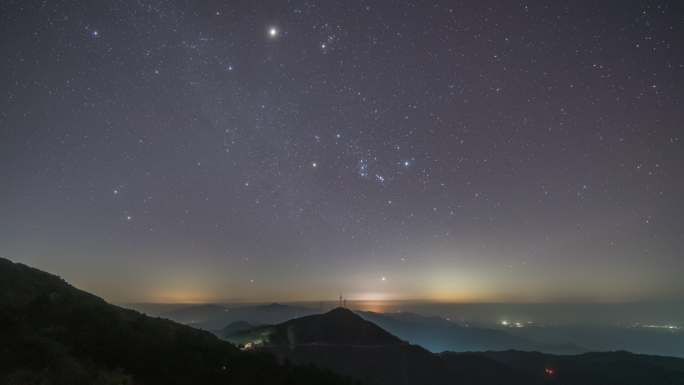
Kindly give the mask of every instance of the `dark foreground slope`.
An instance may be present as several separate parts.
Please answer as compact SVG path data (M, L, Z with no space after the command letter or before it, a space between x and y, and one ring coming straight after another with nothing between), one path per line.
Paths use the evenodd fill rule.
M278 325L261 327L237 333L227 339L240 343L258 342L257 349L273 352L282 359L286 359L299 364L312 363L362 380L366 383L392 385L493 384L634 385L665 385L684 384L684 360L675 358L639 355L621 352L574 355L554 355L516 351L473 353L450 353L434 354L420 347L406 343L377 326L346 309L337 309L325 314L292 320Z
M473 353L472 356L482 356L493 359L506 365L527 373L538 373L544 368L552 371L554 380L560 384L604 385L613 384L627 385L634 384L684 384L684 360L679 358L635 354L623 351L588 353L577 355L552 355L533 352L509 351L495 352ZM446 360L461 360L464 355L456 353L444 353Z
M272 356L265 354L247 354L208 333L166 320L147 317L137 312L114 306L97 297L72 287L58 277L5 259L0 259L0 384L56 384L271 384L344 384L350 382L329 372L310 368L277 365Z

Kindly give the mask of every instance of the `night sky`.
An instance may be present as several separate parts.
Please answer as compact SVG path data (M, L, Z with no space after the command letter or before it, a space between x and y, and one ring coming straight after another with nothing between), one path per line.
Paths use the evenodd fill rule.
M1 1L0 10L0 255L59 274L74 284L111 300L156 302L333 300L341 293L352 299L419 299L460 302L499 301L628 301L684 298L684 8L680 1L487 2L483 1L130 1Z

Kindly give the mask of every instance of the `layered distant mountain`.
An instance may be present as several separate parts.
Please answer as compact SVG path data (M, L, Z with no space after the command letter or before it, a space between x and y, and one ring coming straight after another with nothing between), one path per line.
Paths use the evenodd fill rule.
M163 319L151 318L136 312L111 305L97 297L72 287L59 277L0 258L0 385L63 385L165 384L347 384L351 382L329 372L315 369L280 365L268 354L248 354L206 332Z
M496 361L485 357L467 358L465 367L454 364L450 365L441 357L426 350L419 346L409 344L347 309L337 308L327 313L295 319L274 326L263 326L237 333L227 339L236 343L271 352L294 363L311 364L332 369L336 372L352 376L367 384L445 384L461 383L468 384L494 384L505 378L507 384L530 384L533 378L527 374L519 373Z
M684 331L676 329L630 326L570 325L548 325L544 326L531 326L520 328L509 328L508 330L511 334L530 341L541 341L545 343L542 348L536 350L555 353L560 351L552 349L547 350L546 347L566 346L571 341L577 346L581 346L581 352L598 351L623 350L647 354L672 356L684 358Z
M273 324L316 313L317 311L311 308L273 303L268 305L236 306L229 306L217 304L208 304L189 306L178 309L161 314L162 317L203 329L208 330L219 330L229 324L235 322L242 321L257 325L266 324Z
M405 342L349 310L339 308L325 314L309 316L270 326L262 326L230 335L227 339L255 350L272 352L282 359L299 364L312 364L354 377L368 384L400 384L433 385L461 383L466 384L562 384L566 385L605 384L635 385L646 384L684 384L684 359L639 355L623 352L568 355L563 356L515 351L475 353L448 353L434 354L418 346Z
M539 351L564 354L575 354L588 351L575 345L558 343L554 344L543 344L531 339L512 334L506 331L480 327L466 326L438 317L421 315L410 313L392 313L356 312L361 316L394 334L412 343L417 344L433 352L454 351L520 350L529 351Z
M513 350L536 351L555 354L577 354L596 351L624 350L646 354L684 357L684 334L681 330L584 324L580 325L545 325L527 324L523 327L506 327L450 321L436 316L428 316L407 312L380 313L357 311L359 315L406 341L419 345L433 352L452 351L458 352L496 350ZM231 305L210 304L206 305L176 305L176 309L159 313L163 317L213 332L220 337L235 331L222 331L227 326L240 321L255 325L269 325L281 323L291 319L319 313L314 307L279 304L261 305Z
M404 312L396 313L379 313L364 311L355 311L363 318L372 322L403 340L419 345L433 352L452 351L519 350L532 351L540 351L559 354L578 354L589 350L567 343L541 343L529 338L512 334L507 331L481 327L465 326L434 316L424 316L417 314ZM313 314L313 309L287 305L274 304L270 305L243 307L232 309L218 305L194 306L166 316L178 321L196 318L202 313L207 314L206 309L217 309L201 324L189 323L194 326L218 324L219 320L230 319L230 323L222 328L216 327L208 328L221 337L234 335L242 322L255 326L281 323L299 316L291 316L298 313ZM280 319L275 322L268 322L268 319ZM244 331L250 328L242 327Z

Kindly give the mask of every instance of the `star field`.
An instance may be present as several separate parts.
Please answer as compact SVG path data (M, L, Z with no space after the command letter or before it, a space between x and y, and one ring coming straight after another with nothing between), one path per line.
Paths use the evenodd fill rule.
M351 298L468 301L647 300L682 297L684 191L682 133L684 122L684 9L675 1L602 3L506 2L274 1L206 2L137 0L94 3L78 1L11 1L0 4L3 57L0 61L0 254L56 272L85 288L115 301L166 301L335 299L341 291Z

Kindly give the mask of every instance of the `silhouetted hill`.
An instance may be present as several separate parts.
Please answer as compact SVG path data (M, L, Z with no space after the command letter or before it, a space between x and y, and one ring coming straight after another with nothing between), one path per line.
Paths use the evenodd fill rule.
M238 333L228 338L237 343L257 342L259 349L272 352L283 359L290 360L295 363L307 364L312 363L359 379L368 384L434 384L453 384L455 380L459 383L478 384L493 384L505 377L508 384L529 384L528 376L518 374L504 365L485 357L470 358L466 369L455 365L451 367L440 357L418 346L408 344L374 324L347 309L338 308L324 314L304 317L272 326L265 326Z
M349 382L331 373L316 369L278 365L272 355L248 354L206 332L167 320L148 317L137 312L111 305L99 298L70 286L59 277L0 258L0 384L32 385L131 384L344 384Z
M641 384L660 385L684 384L684 360L674 358L637 355L621 352L558 356L546 354L515 351L474 353L447 353L434 354L418 346L405 343L372 323L345 309L336 309L328 313L291 320L278 325L260 327L236 334L228 338L240 343L257 342L256 349L274 352L278 357L300 364L313 364L355 377L369 384L442 385L458 383L469 384L547 384L580 385L590 384L637 385Z
M288 346L314 344L327 345L385 345L404 344L401 340L374 324L365 320L350 310L342 308L337 308L324 314L308 316L288 321L274 326L268 325L230 334L223 334L227 339L238 344L256 340L263 344L275 346Z
M402 344L402 341L371 322L365 320L348 309L337 308L321 315L314 315L288 321L274 328L274 332L270 337L270 343L294 345L309 344L319 344L368 345L389 345Z

